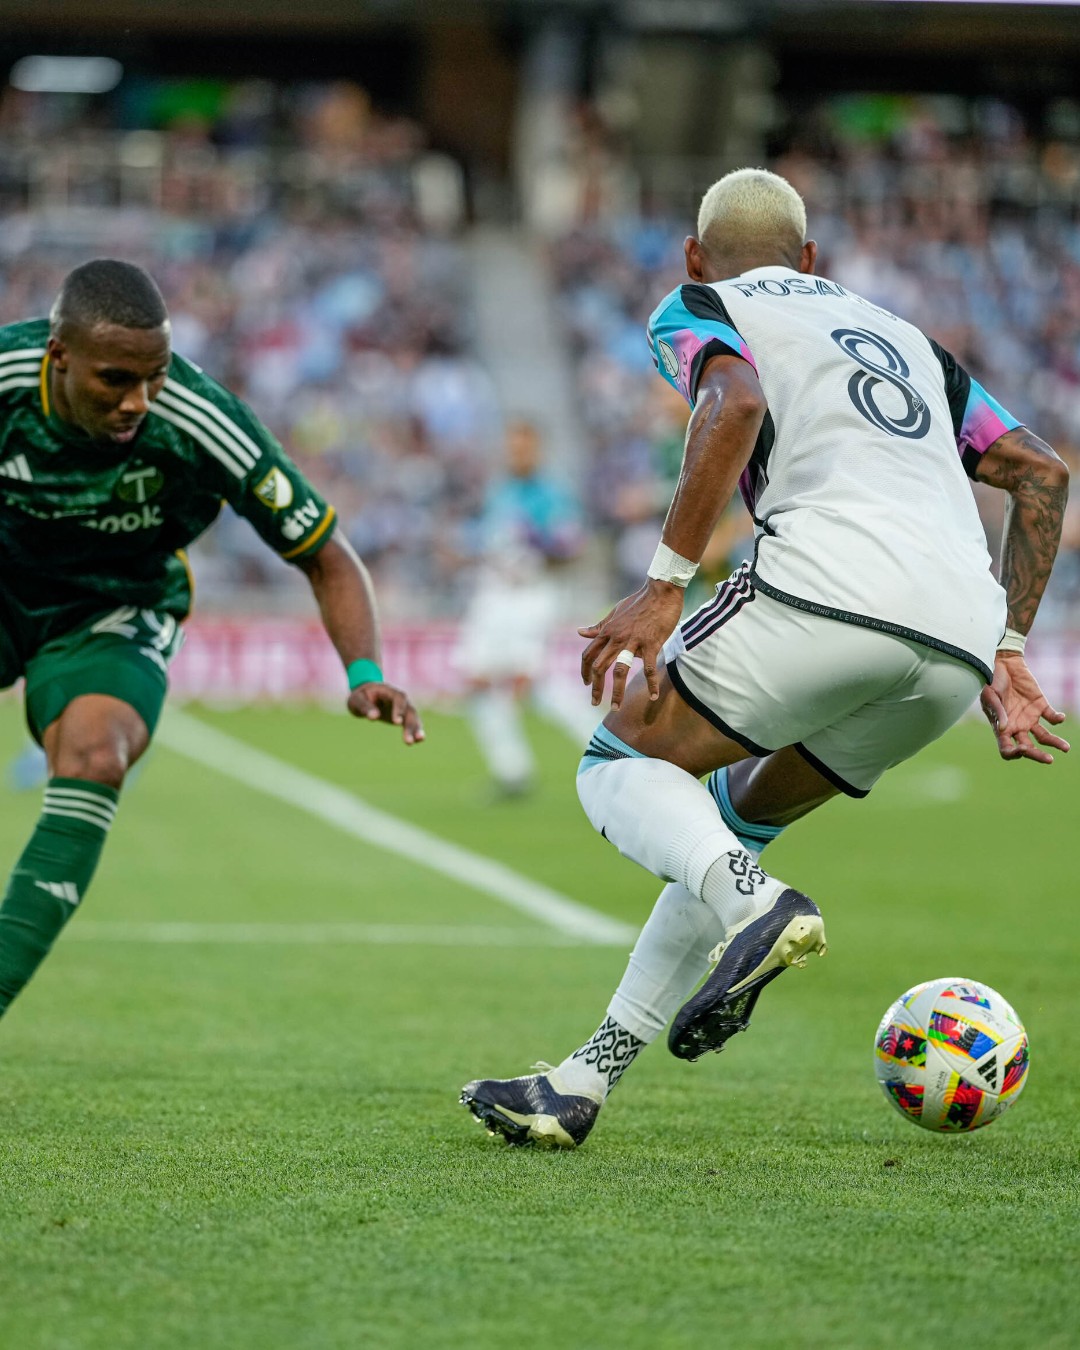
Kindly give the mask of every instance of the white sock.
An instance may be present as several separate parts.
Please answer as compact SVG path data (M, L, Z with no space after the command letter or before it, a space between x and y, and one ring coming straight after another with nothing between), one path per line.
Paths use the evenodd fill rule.
M608 1007L609 1016L646 1044L657 1038L708 970L710 950L725 937L725 927L710 907L703 904L683 887L670 883L661 893L634 947L625 973Z
M754 863L723 819L709 791L689 773L664 760L626 756L598 761L587 754L577 780L579 797L591 823L619 852L665 880L677 883L711 908L727 930L768 907L784 886Z
M608 1008L608 1015L593 1037L557 1067L559 1086L565 1091L605 1098L640 1052L661 1034L709 968L709 953L724 936L726 928L713 909L676 884L668 884L661 893L631 953L628 966Z
M493 688L472 695L468 703L468 716L473 732L490 773L500 784L514 786L526 783L534 773L534 757L524 733L519 706L510 690Z
M701 898L722 923L726 936L738 925L769 908L780 893L787 888L785 883L768 875L739 844L736 850L728 853L712 864L704 878Z
M628 966L608 1008L608 1015L592 1038L559 1065L557 1082L560 1090L604 1099L643 1048L658 1038L708 970L710 952L725 936L727 926L712 905L703 903L682 886L671 883L663 889L631 953ZM717 866L726 867L730 855L726 855ZM734 906L721 906L734 912Z
M646 1044L609 1015L589 1040L576 1050L553 1071L552 1080L557 1090L567 1093L589 1096L602 1102Z

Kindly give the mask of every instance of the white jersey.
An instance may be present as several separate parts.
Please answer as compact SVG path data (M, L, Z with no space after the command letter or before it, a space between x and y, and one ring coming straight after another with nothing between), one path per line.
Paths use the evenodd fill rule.
M751 578L758 589L783 603L927 644L965 660L989 679L1006 618L1005 594L993 577L980 519L965 473L973 475L981 455L1001 434L1019 425L951 357L912 325L826 279L770 265L712 285L687 283L668 295L650 319L649 339L659 371L693 404L701 371L713 354L733 353L754 365L769 406L766 419L740 487L758 532Z

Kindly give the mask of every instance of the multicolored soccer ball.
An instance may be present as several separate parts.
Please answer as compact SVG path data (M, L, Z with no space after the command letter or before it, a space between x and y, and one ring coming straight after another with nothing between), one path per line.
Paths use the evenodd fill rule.
M919 984L905 993L888 1009L877 1030L874 1051L876 1076L888 1100L907 1119L928 1130L949 1133L977 1130L997 1118L1016 1100L1025 1085L1029 1060L1028 1035L1010 1004L989 986L961 978L943 978Z

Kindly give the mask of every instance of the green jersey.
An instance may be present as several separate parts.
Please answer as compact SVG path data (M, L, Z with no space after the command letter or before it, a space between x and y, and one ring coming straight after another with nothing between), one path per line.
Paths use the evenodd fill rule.
M333 533L334 513L244 403L183 358L173 355L166 382L133 440L124 444L96 441L58 418L50 403L46 319L0 327L0 589L26 610L79 615L123 604L185 616L192 602L192 582L183 549L207 528L228 501L284 559L295 560L314 554Z

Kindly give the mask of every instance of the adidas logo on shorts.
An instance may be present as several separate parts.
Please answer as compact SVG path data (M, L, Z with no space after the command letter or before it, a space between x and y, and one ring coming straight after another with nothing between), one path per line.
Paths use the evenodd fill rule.
M20 454L0 465L0 475L27 482L32 481L33 477L28 465L25 455Z

